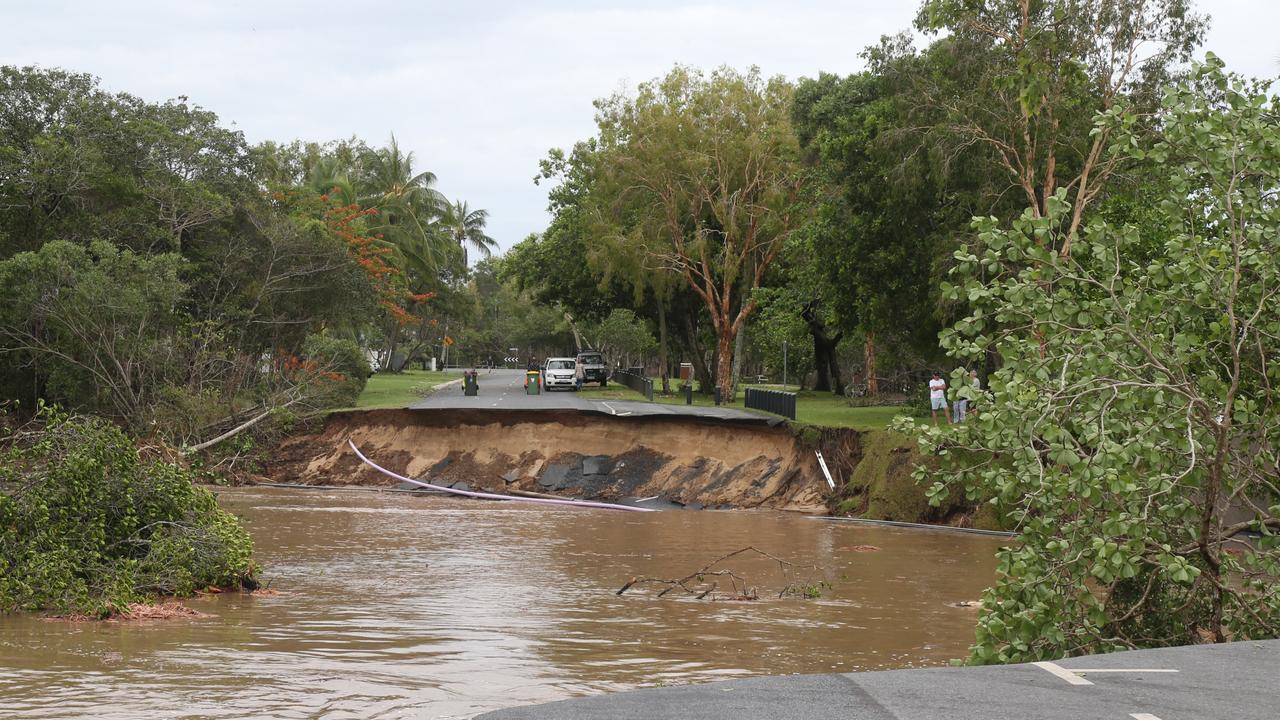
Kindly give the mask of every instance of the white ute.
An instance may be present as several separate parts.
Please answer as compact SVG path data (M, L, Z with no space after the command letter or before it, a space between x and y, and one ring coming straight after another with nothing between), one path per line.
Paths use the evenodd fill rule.
M546 361L543 380L544 388L549 391L555 388L567 388L576 389L577 385L575 377L576 367L576 360L572 358L563 358L550 358Z

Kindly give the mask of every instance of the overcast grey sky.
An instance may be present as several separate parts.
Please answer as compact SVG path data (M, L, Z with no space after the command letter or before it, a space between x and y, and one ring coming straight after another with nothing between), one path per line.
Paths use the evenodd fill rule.
M414 152L417 168L435 171L444 194L490 210L490 232L504 249L546 225L545 190L532 184L538 161L551 147L565 147L593 133L591 100L662 74L676 62L706 67L724 64L797 78L825 71L848 74L861 68L858 53L880 37L909 28L919 0L773 1L735 0L620 2L575 0L508 2L273 0L175 0L141 1L0 0L0 64L55 66L99 76L107 88L159 101L183 94L244 132L249 141L330 140L355 135L379 145L394 131L402 146ZM1200 9L1214 17L1206 47L1224 58L1231 70L1274 77L1280 67L1280 2L1269 0L1199 0Z

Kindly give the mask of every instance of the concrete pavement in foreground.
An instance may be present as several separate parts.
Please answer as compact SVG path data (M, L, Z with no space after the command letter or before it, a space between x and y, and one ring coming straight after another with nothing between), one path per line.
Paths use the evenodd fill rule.
M633 720L750 718L764 720L1165 720L1275 720L1280 717L1280 639L1126 652L1066 659L1051 663L963 668L941 668L859 673L766 677L680 687L648 689L496 711L478 716L476 720Z
M408 406L412 409L576 410L622 417L690 417L742 423L774 425L782 422L782 418L754 413L733 408L672 405L642 401L605 400L591 399L583 393L567 390L542 391L539 395L527 395L524 386L524 371L516 370L496 369L491 372L479 370L479 396L465 397L461 385L452 385Z

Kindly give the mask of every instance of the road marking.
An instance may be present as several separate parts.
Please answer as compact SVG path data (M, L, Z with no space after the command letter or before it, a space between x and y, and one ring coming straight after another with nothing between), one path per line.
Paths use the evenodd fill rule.
M1073 685L1092 685L1093 683L1079 676L1083 674L1098 673L1176 673L1180 671L1174 669L1134 668L1098 668L1094 669L1082 668L1065 668L1053 662L1043 661L1031 663ZM1147 716L1139 720L1151 720Z
M1088 669L1074 668L1069 671L1076 673L1176 673L1180 671L1174 669L1103 669Z
M1133 720L1162 720L1156 716L1152 714L1146 713L1131 713L1130 716Z
M1032 664L1056 676L1070 684L1075 685L1093 685L1093 683L1077 675L1072 671L1062 667L1053 662L1041 661L1032 663Z
M612 406L608 402L600 401L602 405L609 409L610 413L615 416L628 416L632 414L632 412L628 411L620 413Z

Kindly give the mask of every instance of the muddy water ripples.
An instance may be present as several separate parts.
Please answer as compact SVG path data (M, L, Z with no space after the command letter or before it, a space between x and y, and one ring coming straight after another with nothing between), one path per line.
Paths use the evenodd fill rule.
M220 491L224 506L246 519L275 595L257 598L231 594L198 598L188 604L211 617L140 623L68 623L0 616L0 718L465 718L495 708L647 686L681 684L752 675L886 669L940 664L963 654L972 637L975 610L948 605L976 598L993 576L996 539L852 526L774 512L676 512L629 514L386 494L252 489ZM759 602L711 602L657 597L649 590L614 593L631 575L679 576L749 543L818 571L833 586L817 600L775 599L766 591L780 588L775 565L764 559L734 559L727 564L763 589Z

